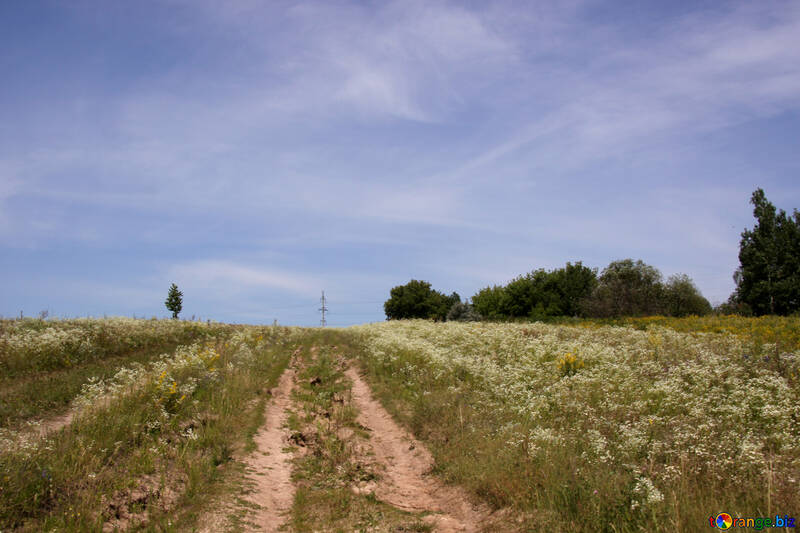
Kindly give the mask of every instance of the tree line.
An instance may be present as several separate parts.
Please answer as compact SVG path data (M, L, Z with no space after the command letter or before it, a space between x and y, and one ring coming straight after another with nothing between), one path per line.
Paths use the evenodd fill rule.
M515 278L505 285L496 285L483 288L467 302L462 302L457 292L447 296L436 290L427 281L411 280L408 284L392 288L384 307L388 319L414 318L426 318L438 320L503 320L523 318L538 320L554 317L596 317L600 318L662 314L672 316L702 315L711 312L711 306L687 275L672 276L665 282L657 269L639 260L626 259L612 262L598 275L597 269L586 267L581 262L567 263L565 267L552 270L539 269Z
M586 267L579 261L554 270L537 269L517 277L504 285L493 285L480 290L464 303L456 292L447 295L432 288L429 282L417 280L392 288L384 307L387 319L420 318L439 320L476 320L543 319L558 317L610 318L628 316L664 315L679 317L712 313L712 307L687 274L676 274L665 280L658 269L639 260L623 259L611 263L598 274L598 269ZM795 209L792 216L777 210L766 198L763 189L757 189L751 197L756 223L752 230L745 229L740 242L739 267L734 275L736 289L727 302L716 308L717 312L749 315L778 314L785 315L800 311L800 213Z

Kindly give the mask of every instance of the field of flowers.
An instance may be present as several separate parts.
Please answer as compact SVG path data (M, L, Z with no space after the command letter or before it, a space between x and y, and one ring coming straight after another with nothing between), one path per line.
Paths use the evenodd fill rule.
M120 366L136 362L146 364L165 352L172 352L179 344L190 344L214 336L229 334L233 327L223 324L165 320L138 320L127 318L51 320L28 319L18 320L0 320L0 428L18 428L22 425L38 423L41 419L63 416L85 382L90 379L104 379L113 375Z
M229 326L214 323L168 320L148 320L117 317L101 319L46 320L31 319L17 320L0 320L0 371L9 377L27 372L68 368L90 360L150 347L189 342L204 334L215 334Z
M768 516L800 509L800 352L770 344L755 346L753 332L776 327L773 322L743 319L736 332L696 333L697 329L716 330L713 321L686 334L672 320L667 328L648 322L643 328L599 326L583 327L538 324L434 323L423 321L394 321L351 328L363 339L362 361L384 403L432 447L441 474L467 486L499 508L510 507L526 517L526 527L563 531L695 531L708 526L708 517L724 511L739 516ZM787 319L782 328L796 332L798 319Z
M36 434L21 435L0 429L0 530L45 531L97 531L118 528L122 530L143 525L163 531L183 529L180 518L205 501L236 449L245 445L246 439L260 424L267 390L284 370L300 331L281 327L228 326L196 343L180 347L149 363L124 366L108 379L90 379L74 403L78 410L70 425L43 437ZM150 338L156 341L158 334L179 335L182 327L178 321L140 322L151 326ZM127 341L145 342L149 335L136 329L140 326L115 319L111 324L97 325L102 330L129 325Z
M800 318L796 317L765 316L759 317L745 317L734 315L709 315L700 317L694 316L680 318L659 316L622 318L618 319L579 320L574 324L583 327L601 327L607 325L622 325L644 330L652 326L661 326L682 332L715 333L727 333L735 335L750 343L752 351L771 350L776 352L800 350Z

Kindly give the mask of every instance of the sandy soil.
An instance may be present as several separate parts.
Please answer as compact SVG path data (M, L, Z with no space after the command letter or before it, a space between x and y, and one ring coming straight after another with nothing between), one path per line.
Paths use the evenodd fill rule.
M57 431L71 423L76 413L76 410L72 409L71 410L59 416L58 416L43 420L39 426L39 432L41 436L43 436Z
M13 449L17 447L24 441L33 441L39 439L43 439L56 432L71 423L76 413L73 408L67 412L60 415L42 419L28 421L18 429L12 430L4 430L0 427L0 436L4 437L2 444L2 449Z
M273 397L267 407L265 415L266 421L254 438L258 449L244 460L249 479L253 482L253 492L246 497L250 502L259 506L247 520L256 526L255 531L277 532L279 528L286 520L286 516L291 507L295 490L290 478L292 467L291 462L292 454L283 450L288 446L287 433L284 428L291 399L291 391L294 383L295 371L289 367L283 374L276 389L273 389Z
M384 470L379 481L359 490L368 492L373 490L377 498L399 508L413 512L428 511L434 513L429 518L439 532L478 532L490 513L488 508L473 505L464 491L456 487L446 485L429 474L433 464L432 456L428 450L395 422L384 408L373 396L369 387L354 368L349 368L345 374L353 381L352 402L359 409L358 422L370 431L370 444L376 460Z

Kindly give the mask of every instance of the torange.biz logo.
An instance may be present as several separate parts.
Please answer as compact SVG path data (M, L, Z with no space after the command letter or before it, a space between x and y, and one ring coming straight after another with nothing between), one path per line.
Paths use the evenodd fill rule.
M734 517L728 513L723 512L715 516L709 516L709 525L722 530L727 530L735 527L740 528L751 528L757 530L761 530L765 528L795 528L795 518L787 515L775 515L775 517Z

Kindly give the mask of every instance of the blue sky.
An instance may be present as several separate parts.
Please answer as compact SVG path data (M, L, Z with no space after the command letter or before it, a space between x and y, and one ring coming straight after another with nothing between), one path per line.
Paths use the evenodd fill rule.
M412 278L429 280L436 289L467 295L536 268L556 268L577 260L601 269L614 259L639 258L668 274L687 273L713 303L725 300L732 289L741 230L753 225L749 195L759 186L779 209L800 208L800 3L794 2L561 2L287 2L175 0L127 2L30 0L0 4L0 313L35 315L42 309L59 316L111 315L164 316L167 287L175 281L184 292L184 316L253 323L317 324L320 290L326 290L332 326L383 320L382 304L391 288Z

